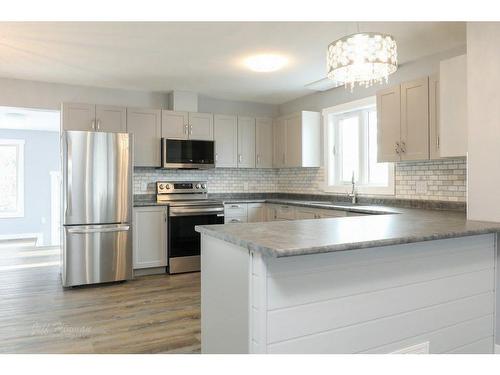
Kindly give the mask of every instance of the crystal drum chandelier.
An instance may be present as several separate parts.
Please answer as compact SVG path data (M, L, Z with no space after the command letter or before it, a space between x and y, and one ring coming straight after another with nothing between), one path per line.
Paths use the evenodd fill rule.
M361 32L338 39L329 45L327 51L327 76L332 80L344 84L352 90L357 82L361 86L369 87L375 83L388 82L388 76L397 70L397 47L395 39L391 36L386 34Z

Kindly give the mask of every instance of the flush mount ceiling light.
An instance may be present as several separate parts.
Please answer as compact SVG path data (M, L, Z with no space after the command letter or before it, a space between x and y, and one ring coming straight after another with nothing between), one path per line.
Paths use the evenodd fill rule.
M352 90L357 82L359 86L368 87L376 83L388 82L388 76L397 70L397 45L395 39L390 35L379 33L358 32L335 41L328 46L327 53L327 76L332 80L344 84Z
M260 54L258 55L251 56L245 59L244 64L251 70L255 72L271 72L279 70L283 68L288 63L288 59L286 57L274 54Z

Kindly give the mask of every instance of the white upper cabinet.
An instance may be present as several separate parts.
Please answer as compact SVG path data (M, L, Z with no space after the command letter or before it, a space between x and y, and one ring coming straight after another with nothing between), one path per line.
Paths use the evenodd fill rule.
M429 160L429 92L428 77L423 78L403 83L401 87L401 160Z
M173 111L167 110L162 110L161 129L161 137L165 138L169 138L188 139L189 135L188 112Z
M238 125L237 116L229 115L220 115L216 114L214 117L214 129L215 151L215 163L216 167L236 168L238 164L237 157L238 153L237 149L238 143Z
M190 112L188 116L189 132L189 139L198 140L214 140L213 127L213 113L194 113Z
M62 130L69 130L93 131L114 132L126 132L126 108L124 107L91 104L85 103L62 103Z
M403 160L429 160L429 78L425 77L414 81L405 82L398 86L382 90L377 93L378 156L378 162L391 162Z
M209 113L200 113L164 110L162 112L162 137L167 138L202 140L213 140L213 114Z
M285 122L283 118L276 118L273 123L273 166L277 168L281 168L285 167L286 149L286 143L285 139L286 135Z
M443 157L454 157L465 156L467 152L467 62L466 55L462 55L446 60L440 61L439 92L439 103L440 107L439 116L439 125L440 155Z
M276 120L273 127L274 149L274 166L279 168L288 167L321 167L321 145L320 112L302 111L294 114L284 116Z
M440 87L438 74L434 74L429 77L429 145L430 159L441 159L440 150L440 135L439 116L440 110L439 93Z
M134 165L145 167L159 167L161 163L160 147L161 131L161 110L137 108L127 108L127 131L133 134L134 138Z
M62 118L62 130L72 130L91 131L95 130L96 123L95 120L95 105L91 104L81 103L63 103L61 108Z
M127 125L126 120L126 108L117 106L96 105L96 127L98 131L111 132L126 132Z
M256 168L271 168L273 163L273 126L272 119L268 118L256 118Z
M239 116L237 120L238 125L237 127L238 139L237 143L238 153L238 167L243 168L255 168L255 139L256 135L255 130L255 118L247 117L243 117Z
M379 162L392 162L400 160L400 147L401 125L401 93L400 86L394 86L377 92L377 130L378 156L377 158Z

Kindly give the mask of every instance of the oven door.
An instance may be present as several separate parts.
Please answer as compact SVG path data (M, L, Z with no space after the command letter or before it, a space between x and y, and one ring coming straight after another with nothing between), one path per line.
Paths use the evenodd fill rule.
M200 256L201 242L200 233L195 231L195 226L200 225L223 224L224 220L223 208L205 208L203 209L191 207L170 207L169 222L168 271L171 274L177 273L199 271L200 269Z
M162 168L183 169L206 169L215 167L214 156L214 141L176 139L162 138L162 146L161 150L162 158Z

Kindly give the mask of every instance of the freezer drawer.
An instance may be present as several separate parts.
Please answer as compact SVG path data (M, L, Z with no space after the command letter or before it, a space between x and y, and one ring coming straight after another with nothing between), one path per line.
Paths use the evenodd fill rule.
M132 279L132 227L127 224L112 224L110 225L100 225L68 226L64 227L63 265L62 278L63 286L72 286Z

